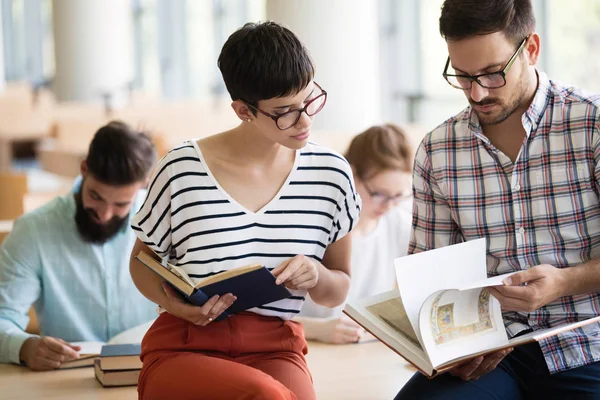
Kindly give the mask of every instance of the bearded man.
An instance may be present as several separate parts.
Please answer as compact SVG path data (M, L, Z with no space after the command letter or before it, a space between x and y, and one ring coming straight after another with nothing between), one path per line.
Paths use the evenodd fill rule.
M79 347L68 343L83 341L105 341L123 331L155 318L155 306L137 291L129 274L129 256L136 238L130 227L130 219L140 207L145 197L145 188L149 174L156 161L156 152L150 137L120 122L111 122L97 131L90 145L87 157L81 164L81 175L76 181L71 192L17 219L11 232L0 248L0 362L24 364L33 370L57 369L65 362L78 358ZM38 318L41 336L24 332L29 320L28 311L33 304Z

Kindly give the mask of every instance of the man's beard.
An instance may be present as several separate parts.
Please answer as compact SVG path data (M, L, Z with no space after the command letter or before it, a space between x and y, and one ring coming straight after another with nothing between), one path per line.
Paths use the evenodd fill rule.
M121 218L114 216L109 222L102 224L95 222L91 217L96 214L93 209L84 207L80 192L74 194L75 198L76 208L75 221L79 232L83 240L86 242L97 244L103 244L117 234L123 227L127 221L127 217Z
M519 85L516 87L517 95L511 99L509 104L505 106L499 98L486 98L479 102L475 102L469 98L468 100L471 105L483 106L491 104L495 104L498 109L500 110L498 114L492 115L478 112L475 108L473 108L481 125L496 125L502 123L512 115L520 106L524 99L527 85L524 77L521 76Z

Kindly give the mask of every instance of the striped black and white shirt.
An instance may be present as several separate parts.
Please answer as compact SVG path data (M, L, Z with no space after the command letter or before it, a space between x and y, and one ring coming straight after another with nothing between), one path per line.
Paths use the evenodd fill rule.
M159 163L149 186L147 200L132 220L132 227L141 241L175 265L182 267L196 282L220 272L249 264L261 264L272 270L285 260L300 254L321 261L328 246L351 231L358 221L361 202L355 188L350 166L344 158L336 152L311 143L296 152L294 165L286 181L272 200L257 212L251 212L230 197L213 177L195 140L173 149ZM290 319L300 311L306 295L306 290L292 290L292 297L251 309L258 314Z

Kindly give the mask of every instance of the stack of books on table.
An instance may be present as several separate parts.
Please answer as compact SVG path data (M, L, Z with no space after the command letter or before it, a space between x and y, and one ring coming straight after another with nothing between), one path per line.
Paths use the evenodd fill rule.
M114 345L104 345L101 350L99 358L95 359L94 367L96 379L105 387L124 386L132 386L137 385L140 372L142 367L142 363L140 359L141 344L116 344Z

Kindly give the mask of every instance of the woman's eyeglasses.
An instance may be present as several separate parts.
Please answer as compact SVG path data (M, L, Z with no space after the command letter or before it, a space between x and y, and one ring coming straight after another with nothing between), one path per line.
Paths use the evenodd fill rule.
M244 101L248 107L261 113L264 115L269 117L275 121L277 127L281 130L285 130L291 128L297 124L300 119L303 112L304 112L311 117L315 115L321 111L325 105L327 97L327 92L320 87L316 82L314 82L316 95L313 91L314 97L308 101L304 107L300 109L294 109L278 115L274 115L267 112Z

